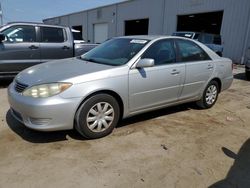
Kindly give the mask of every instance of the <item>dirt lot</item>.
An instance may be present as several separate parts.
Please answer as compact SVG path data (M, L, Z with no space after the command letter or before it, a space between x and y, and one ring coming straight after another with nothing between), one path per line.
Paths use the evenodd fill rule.
M217 103L211 110L198 110L191 104L187 104L137 116L123 121L120 126L110 136L97 140L83 140L75 131L69 131L46 133L35 132L24 127L9 115L6 91L6 84L1 81L0 98L0 188L33 187L84 187L88 188L101 187L117 187L122 188L135 187L200 188L206 187L241 188L250 188L250 83L244 80L243 68L238 67L235 71L235 79L231 88L221 94Z

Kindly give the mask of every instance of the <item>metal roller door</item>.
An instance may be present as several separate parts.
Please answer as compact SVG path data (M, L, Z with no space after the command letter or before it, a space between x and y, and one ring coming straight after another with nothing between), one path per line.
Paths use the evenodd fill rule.
M107 23L103 23L101 24L94 24L94 43L101 43L108 39L108 25Z

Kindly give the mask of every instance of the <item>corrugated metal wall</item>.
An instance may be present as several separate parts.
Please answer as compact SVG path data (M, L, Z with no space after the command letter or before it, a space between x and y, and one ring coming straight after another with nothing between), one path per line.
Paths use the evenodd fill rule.
M250 21L250 0L173 0L134 0L98 8L64 16L44 20L45 23L70 26L79 25L83 25L83 37L93 43L93 24L100 23L108 23L109 28L108 33L109 38L116 36L124 35L125 30L124 26L125 20L131 20L136 19L149 18L149 34L164 34L169 35L176 31L177 25L177 16L181 15L217 11L223 10L224 12L221 33L224 44L224 56L229 57L236 62L241 62L243 56L246 48L250 47L250 34L246 39Z

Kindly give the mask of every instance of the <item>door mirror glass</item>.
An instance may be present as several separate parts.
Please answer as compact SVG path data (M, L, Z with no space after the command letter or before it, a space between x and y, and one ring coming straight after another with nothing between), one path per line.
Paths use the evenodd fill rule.
M138 68L153 67L154 65L154 59L144 58L146 59L140 59L136 66Z
M4 41L5 39L5 35L2 33L0 33L0 42Z

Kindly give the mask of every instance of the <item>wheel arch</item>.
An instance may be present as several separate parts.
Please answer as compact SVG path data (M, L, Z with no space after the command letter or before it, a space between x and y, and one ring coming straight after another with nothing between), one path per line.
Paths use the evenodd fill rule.
M216 81L218 83L219 89L218 87L219 91L219 94L221 92L222 84L221 79L217 77L213 78L212 80L210 80L209 84L211 81Z
M123 101L121 97L117 92L110 90L97 90L99 91L94 91L94 92L89 94L84 98L83 99L79 104L75 112L74 120L75 122L76 115L78 111L84 102L93 96L99 94L107 94L113 97L117 100L120 110L120 115L119 119L121 119L123 117L124 109L124 105Z

